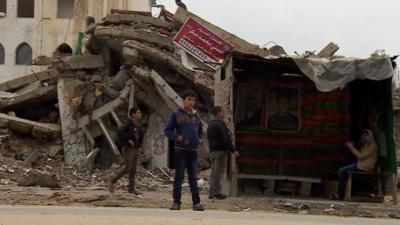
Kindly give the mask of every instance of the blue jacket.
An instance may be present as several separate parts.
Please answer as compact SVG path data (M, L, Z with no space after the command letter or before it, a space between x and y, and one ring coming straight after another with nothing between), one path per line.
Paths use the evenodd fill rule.
M177 111L173 113L164 131L166 136L170 139L174 141L175 145L175 149L178 150L196 151L200 142L201 138L202 130L202 126L200 118L197 113L191 114L188 113L182 109L178 109ZM182 142L177 142L177 136L180 135L184 138Z

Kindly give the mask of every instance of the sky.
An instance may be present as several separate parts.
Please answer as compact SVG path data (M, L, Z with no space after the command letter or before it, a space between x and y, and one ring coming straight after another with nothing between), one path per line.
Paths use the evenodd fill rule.
M262 46L268 43L267 47L272 47L271 41L285 48L287 54L292 54L296 51L302 53L307 50L312 51L318 51L332 41L338 44L340 48L336 55L351 56L365 58L378 49L385 49L386 53L393 55L400 54L400 0L241 0L181 0L187 5L188 10L230 32L239 36L252 43ZM175 0L157 0L157 4L163 4L170 12L176 12Z

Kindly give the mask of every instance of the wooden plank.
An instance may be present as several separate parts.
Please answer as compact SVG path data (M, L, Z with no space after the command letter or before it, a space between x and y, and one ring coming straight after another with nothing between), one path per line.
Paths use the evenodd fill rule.
M290 181L307 182L316 183L320 183L322 182L321 179L317 178L302 177L286 176L267 175L261 175L243 174L238 174L238 179L251 179L270 180L281 180L285 181L286 180Z
M106 114L110 113L113 109L123 104L126 100L130 91L130 85L133 81L127 81L128 85L126 85L124 89L120 92L120 96L108 103L102 106L95 110L90 114L82 117L78 120L78 128L82 128L87 125L92 121L99 119Z
M345 201L349 201L351 200L352 184L352 174L350 174L352 173L348 174L347 182L346 183L346 187L344 199Z
M230 154L231 160L230 159L231 165L230 167L231 171L231 189L232 187L231 193L232 197L238 197L238 170L237 165L236 158L234 154Z
M44 81L52 79L57 78L59 75L58 71L51 69L48 70L31 74L14 79L6 81L2 83L0 83L0 91L6 91L19 88L37 81Z
M108 132L107 129L104 124L102 120L100 118L96 120L100 126L102 130L102 131L106 138L108 142L111 147L112 152L113 152L116 157L118 162L121 163L123 162L122 157L115 143Z

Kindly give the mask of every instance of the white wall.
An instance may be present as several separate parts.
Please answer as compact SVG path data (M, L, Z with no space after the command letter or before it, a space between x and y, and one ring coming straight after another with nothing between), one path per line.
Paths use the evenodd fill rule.
M74 16L72 19L62 18L57 18L57 4L58 0L35 0L35 18L17 18L17 0L8 0L7 5L7 13L5 17L0 17L0 42L4 47L6 56L5 61L5 65L0 65L0 82L28 74L41 70L40 67L15 65L15 52L18 45L24 42L28 43L33 49L33 58L42 55L51 56L59 45L66 43L74 49L77 42L79 32L84 31L85 25L85 19L88 15L93 17L99 22L105 15L109 14L111 9L117 9L141 11L150 11L150 0L75 0L75 5Z

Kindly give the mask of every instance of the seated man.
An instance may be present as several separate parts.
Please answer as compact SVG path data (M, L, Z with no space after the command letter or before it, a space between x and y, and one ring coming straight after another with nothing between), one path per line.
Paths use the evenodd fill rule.
M344 196L345 189L347 176L349 172L354 171L374 171L375 169L378 156L378 147L374 138L373 134L371 130L363 130L361 137L361 141L362 145L361 150L356 149L351 141L345 144L349 149L357 158L357 163L351 164L340 168L339 173L339 179L338 192L333 195L332 198L338 200L343 198Z

